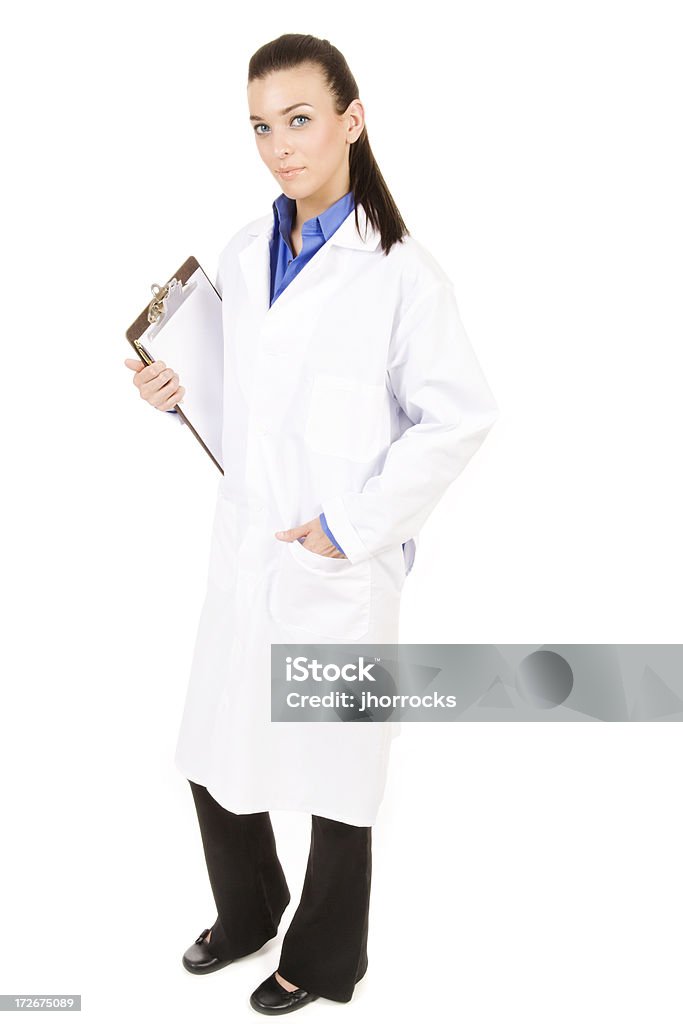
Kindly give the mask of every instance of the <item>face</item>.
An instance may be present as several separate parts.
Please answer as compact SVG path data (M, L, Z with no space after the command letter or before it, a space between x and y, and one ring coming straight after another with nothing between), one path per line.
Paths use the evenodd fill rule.
M263 79L250 82L247 91L250 118L259 154L277 182L281 191L290 198L313 203L328 203L346 193L350 188L348 171L350 147L363 131L364 113L360 100L354 99L342 115L336 115L332 96L318 67L301 66L295 69L273 72ZM283 176L278 173L283 168L299 169L292 174Z

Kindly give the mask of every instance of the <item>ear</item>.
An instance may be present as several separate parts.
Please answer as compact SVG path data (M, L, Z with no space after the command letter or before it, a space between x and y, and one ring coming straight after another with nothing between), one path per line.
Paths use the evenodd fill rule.
M357 141L362 132L365 125L365 114L363 106L359 99L354 99L347 108L345 115L347 119L347 141L351 144Z

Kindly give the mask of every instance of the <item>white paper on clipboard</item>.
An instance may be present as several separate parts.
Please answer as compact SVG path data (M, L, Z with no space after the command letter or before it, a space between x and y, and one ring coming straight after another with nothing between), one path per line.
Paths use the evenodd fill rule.
M222 470L223 339L221 298L202 268L198 265L185 282L178 277L171 279L163 306L163 314L137 338L153 359L162 361L176 372L185 391L180 409L196 435Z

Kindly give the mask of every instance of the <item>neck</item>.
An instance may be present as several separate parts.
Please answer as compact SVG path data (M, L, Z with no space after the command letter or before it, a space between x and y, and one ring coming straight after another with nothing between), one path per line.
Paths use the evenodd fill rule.
M296 215L293 228L299 230L306 221L318 216L350 191L350 179L348 168L344 168L345 173L337 175L318 191L309 196L296 200Z

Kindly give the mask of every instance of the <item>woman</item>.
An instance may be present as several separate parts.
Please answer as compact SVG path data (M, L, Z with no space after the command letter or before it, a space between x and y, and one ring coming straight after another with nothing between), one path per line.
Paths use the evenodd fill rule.
M249 62L247 98L258 153L282 190L269 214L244 226L220 255L217 287L223 298L225 357L223 453L225 472L218 489L208 581L175 761L192 786L218 918L186 952L182 963L195 974L215 970L258 949L274 935L291 897L277 854L268 810L297 810L312 814L311 848L301 901L284 939L278 967L251 995L251 1006L263 1013L289 1012L321 996L346 1003L366 971L371 864L371 830L383 795L390 743L401 727L392 721L271 722L271 643L397 642L401 588L413 562L417 533L439 499L481 444L497 416L497 406L462 327L450 280L431 255L410 236L372 155L357 86L342 55L326 40L291 33L261 47ZM126 360L142 397L159 410L170 412L185 392L172 368Z

